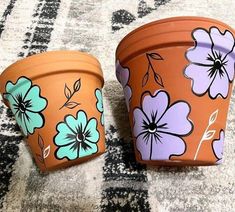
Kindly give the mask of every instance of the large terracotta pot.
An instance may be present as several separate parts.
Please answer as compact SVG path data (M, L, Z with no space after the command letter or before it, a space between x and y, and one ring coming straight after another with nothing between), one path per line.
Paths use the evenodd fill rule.
M137 160L142 163L157 165L211 165L221 163L227 115L234 77L235 52L234 43L234 30L226 24L209 18L193 17L177 17L156 21L145 25L128 34L120 43L116 52L116 71L117 77L123 87L133 135Z
M10 107L22 132L25 136L34 158L37 164L42 171L51 170L80 163L101 154L105 151L104 123L103 112L102 94L101 90L104 82L100 64L94 57L88 54L75 51L56 51L35 55L19 61L8 67L0 76L0 91L2 94L4 102Z

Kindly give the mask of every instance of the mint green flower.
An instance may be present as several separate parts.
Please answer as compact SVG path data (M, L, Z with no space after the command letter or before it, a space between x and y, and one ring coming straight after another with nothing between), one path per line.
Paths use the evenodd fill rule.
M104 113L103 104L102 91L100 89L96 89L95 93L97 100L96 104L97 110L101 113L101 117L100 120L102 125L104 125L104 115L103 111Z
M57 126L57 130L58 132L54 139L55 145L59 147L55 152L55 156L59 159L67 158L68 160L72 160L83 157L91 155L98 151L97 143L99 140L99 133L97 129L97 121L95 118L87 119L87 115L84 111L80 110L77 114L76 118L71 115L66 116L63 122L59 123Z
M25 77L20 77L14 85L11 81L7 82L5 90L6 92L3 96L9 103L11 109L15 117L17 122L25 136L28 136L28 134L33 134L35 129L44 126L44 116L40 113L47 107L47 100L40 96L40 88L36 85L32 85L32 81Z

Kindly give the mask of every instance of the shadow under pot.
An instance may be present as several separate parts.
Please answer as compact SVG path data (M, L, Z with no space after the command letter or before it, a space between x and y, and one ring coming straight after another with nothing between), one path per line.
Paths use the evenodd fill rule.
M178 17L160 20L150 23L138 28L129 34L120 42L116 52L116 72L117 78L123 87L135 147L136 159L141 163L156 165L209 165L220 164L222 160L225 131L229 102L231 96L235 70L234 30L226 24L212 19L199 17Z
M103 110L102 89L104 81L100 64L94 57L88 54L76 51L55 51L34 55L17 62L8 67L0 76L0 89L4 102L11 110L30 148L37 165L42 171L46 171L78 164L101 154L105 151L104 120Z

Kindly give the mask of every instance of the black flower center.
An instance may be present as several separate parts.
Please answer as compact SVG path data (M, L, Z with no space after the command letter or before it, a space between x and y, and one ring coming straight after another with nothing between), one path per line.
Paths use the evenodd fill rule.
M220 70L222 66L222 62L218 59L217 58L214 62L214 69L216 70Z
M157 130L157 125L154 123L150 123L148 126L148 131L151 133L155 133Z
M213 78L211 77L214 77L218 72L221 78L222 76L223 78L224 72L223 68L226 63L227 62L221 62L223 61L219 58L218 58L216 59L215 59L212 67L208 70L209 74L209 77Z
M208 54L207 60L208 60L214 64L209 65L211 66L209 70L208 71L208 76L211 78L215 77L217 74L218 73L220 77L223 77L226 72L225 65L226 65L228 61L226 61L226 57L227 56L223 57L222 53L215 51L213 51L212 54Z
M76 136L76 140L79 142L83 142L85 139L85 135L84 137L83 133L78 133Z
M24 102L20 102L18 106L20 111L23 113L25 113L26 109L26 106Z

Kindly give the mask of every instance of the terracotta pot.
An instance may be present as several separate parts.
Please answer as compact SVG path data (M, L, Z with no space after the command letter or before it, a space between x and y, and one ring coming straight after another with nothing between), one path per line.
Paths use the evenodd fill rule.
M6 105L10 107L28 143L37 164L42 171L51 170L80 163L101 154L105 151L105 146L103 110L102 98L103 76L99 62L92 56L88 54L75 51L56 51L35 55L19 61L8 67L0 76L0 90Z
M226 120L234 75L235 50L234 45L234 30L226 24L212 19L197 17L175 17L153 22L136 29L125 37L120 43L116 51L117 67L117 78L123 86L133 135L137 160L142 163L157 165L211 165L221 163L225 133Z

